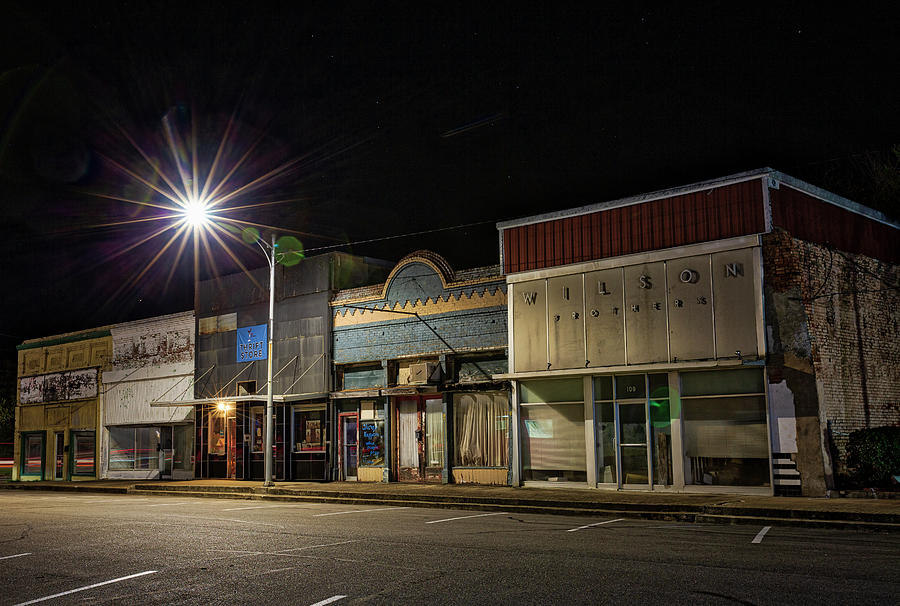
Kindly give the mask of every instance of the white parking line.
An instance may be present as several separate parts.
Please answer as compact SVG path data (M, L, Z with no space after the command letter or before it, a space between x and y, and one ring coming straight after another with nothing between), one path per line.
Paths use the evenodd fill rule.
M0 557L0 560L10 559L20 557L27 556L33 554L30 552L25 552L27 553L22 553L13 555L5 556Z
M169 506L182 505L186 504L190 504L192 502L177 502L173 503L161 503L149 505L146 506L148 507Z
M346 595L337 595L315 603L310 606L323 606L337 601L343 599L347 597Z
M751 542L753 544L758 544L762 542L763 538L766 534L771 528L771 526L763 527Z
M355 510L336 512L318 514L314 514L313 518L314 517L337 515L372 512L392 510L405 509L410 507L390 507L386 508L381 508L362 510Z
M425 524L430 524L446 522L459 520L473 518L484 517L498 515L504 515L508 512L498 512L494 513L490 513L471 515L431 521L425 522Z
M624 519L624 518L609 520L590 524L567 530L567 532L573 532L589 528L600 525L609 524L614 522L623 521Z
M152 570L139 573L106 581L75 589L35 599L17 604L14 606L25 606L36 603L71 594L114 583L142 576L156 573L158 571Z
M227 518L199 516L195 515L173 514L161 514L170 517L174 517L187 518L202 521L221 521L238 522L246 524L254 524L270 526L281 528L284 527L282 525L250 520L246 520Z
M259 505L257 506L250 506L244 507L223 509L222 511L235 511L255 509L283 507L285 505Z

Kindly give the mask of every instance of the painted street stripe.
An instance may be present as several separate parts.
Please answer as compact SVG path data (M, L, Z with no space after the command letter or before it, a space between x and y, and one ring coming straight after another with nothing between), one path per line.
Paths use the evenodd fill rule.
M16 558L31 555L33 554L30 552L25 552L27 553L22 553L13 555L5 556L0 557L0 561L1 560Z
M193 515L175 514L161 514L170 517L177 517L193 519L199 521L222 521L237 522L247 524L256 524L283 528L283 525L250 520L246 520L229 518L197 516Z
M753 544L758 544L762 542L763 538L771 528L771 526L765 526L760 531L751 542Z
M91 589L102 586L127 580L138 577L156 573L158 571L152 570L139 573L102 582L71 590L16 604L15 606L26 606L32 604Z
M473 515L457 517L446 519L436 520L425 522L425 524L430 524L446 522L459 520L473 518L484 517L498 515L504 515L508 512L498 512L494 513L490 513Z
M320 514L314 514L313 518L314 517L337 515L360 513L394 510L410 508L408 507L390 507L386 508L379 508L363 510L353 510L347 511L326 513Z
M620 518L618 519L608 520L606 521L590 524L567 530L567 532L573 532L601 525L608 524L624 520L624 518Z
M244 507L223 509L222 511L235 511L257 509L266 508L270 508L283 507L283 505L259 505L257 506L250 506Z
M173 506L180 505L189 504L192 502L176 502L172 503L161 503L149 505L146 506L148 507L169 506Z
M324 606L331 603L338 601L347 597L346 595L337 595L315 603L310 606Z

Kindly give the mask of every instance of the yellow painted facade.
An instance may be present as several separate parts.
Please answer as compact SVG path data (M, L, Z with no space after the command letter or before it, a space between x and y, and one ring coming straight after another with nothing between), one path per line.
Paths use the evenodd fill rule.
M14 455L13 480L63 479L67 480L96 479L99 465L98 447L100 442L102 389L102 373L111 360L112 340L108 329L101 328L88 331L70 333L26 341L18 346L16 423L14 439ZM93 431L93 464L91 473L77 473L74 464L73 432L77 432L87 440ZM77 375L83 380L71 394L60 393L58 387L47 389L41 387L50 379L56 379L55 386L65 384L67 373L82 371ZM27 468L22 458L27 456L25 443L27 439L31 451L30 464ZM79 471L89 470L86 456L81 456ZM40 442L40 470L38 473L36 454ZM85 455L83 447L79 454Z

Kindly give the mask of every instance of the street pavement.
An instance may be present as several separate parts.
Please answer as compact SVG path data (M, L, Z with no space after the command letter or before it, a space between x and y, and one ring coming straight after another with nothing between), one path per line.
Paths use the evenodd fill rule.
M0 606L36 604L292 604L316 606L354 604L725 604L892 603L900 593L900 553L895 534L861 529L805 528L783 525L731 525L638 519L619 516L561 515L402 506L223 498L216 496L99 493L80 491L0 490L0 580Z
M311 502L465 509L489 512L501 510L522 513L600 516L613 515L631 518L738 524L770 523L820 527L900 531L900 499L779 497L724 494L600 490L596 489L515 487L502 486L337 482L324 483L304 482L280 482L266 489L260 482L225 480L191 480L174 482L118 480L71 482L0 483L0 488L30 490L83 491L144 495L195 496L274 502Z

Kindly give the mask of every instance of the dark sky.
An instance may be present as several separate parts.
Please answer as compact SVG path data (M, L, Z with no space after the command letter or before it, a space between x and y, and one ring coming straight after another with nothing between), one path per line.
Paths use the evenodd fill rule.
M165 200L139 180L153 180L151 167L138 148L172 177L178 175L165 139L166 127L188 142L194 132L201 182L230 123L218 176L249 152L222 192L230 192L278 167L288 166L273 179L233 197L229 206L282 202L233 212L228 216L296 232L310 251L343 250L395 260L421 247L438 251L459 269L498 262L495 221L592 203L768 166L816 183L867 152L899 142L897 14L822 8L749 7L736 12L724 3L695 8L584 9L582 4L528 8L533 3L409 3L405 10L385 9L380 2L253 4L120 1L107 3L7 2L0 27L0 193L3 233L2 335L9 342L192 308L193 274L190 247L177 259L175 243L142 274L166 242L166 235L138 244L160 226L161 209L113 199L159 203ZM263 264L262 255L234 244L238 257L251 267ZM220 248L214 248L218 272L237 270Z

